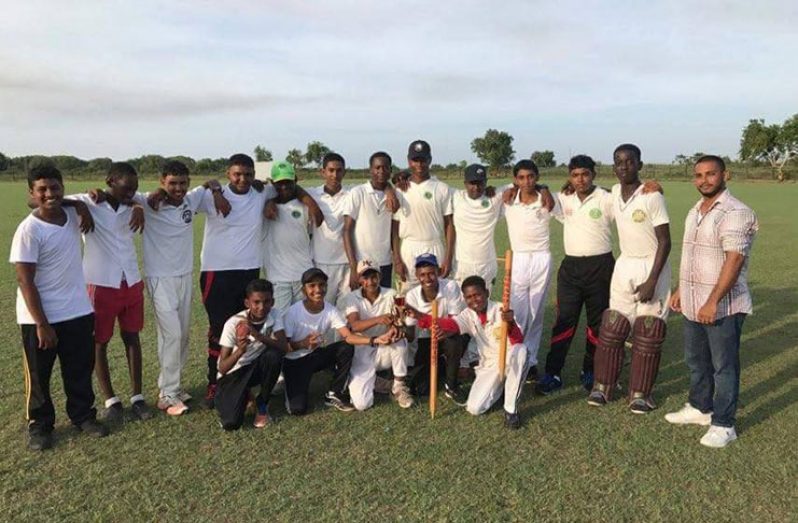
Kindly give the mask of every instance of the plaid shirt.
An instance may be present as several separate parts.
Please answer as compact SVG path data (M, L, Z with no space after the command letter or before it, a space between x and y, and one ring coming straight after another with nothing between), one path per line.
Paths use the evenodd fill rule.
M748 207L729 193L728 188L720 195L706 214L700 214L701 200L689 211L686 219L679 279L682 312L684 316L691 321L697 321L698 310L705 304L718 280L725 260L725 252L735 251L743 254L745 258L737 280L726 295L719 301L716 320L738 313L752 313L752 302L747 280L747 273L752 243L759 226L755 213Z

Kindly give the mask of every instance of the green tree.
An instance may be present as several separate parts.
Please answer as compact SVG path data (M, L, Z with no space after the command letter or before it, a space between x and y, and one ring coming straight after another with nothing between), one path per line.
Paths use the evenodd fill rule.
M308 143L304 157L305 163L312 164L320 167L324 156L331 151L326 145L319 141L315 141Z
M493 129L488 129L483 137L474 138L471 143L471 149L479 158L483 163L487 164L489 168L495 172L500 168L509 164L515 158L515 152L512 146L513 137L506 132Z
M50 158L57 168L62 171L74 171L86 167L87 163L86 161L74 156L64 155L58 155L50 157Z
M4 171L8 169L11 165L11 161L9 157L8 157L2 153L0 153L0 171Z
M86 168L91 172L105 175L110 168L113 162L111 158L106 158L102 157L100 158L96 158L88 161Z
M191 171L195 170L196 165L196 161L192 158L187 156L181 155L170 157L167 159L170 161L178 161L184 164Z
M258 145L254 148L255 160L259 162L268 162L273 161L273 156L271 151L267 149L260 145Z
M299 169L304 165L305 161L305 157L301 150L294 148L289 150L286 156L285 160L292 165L295 169Z
M785 164L798 155L798 113L789 118L781 125L776 124L766 125L764 119L752 119L743 130L740 145L740 158L744 161L765 161L775 170L777 179L781 182L785 180L784 168Z
M466 170L464 169L468 166L468 162L465 160L461 160L458 164L458 168L461 170Z
M556 162L554 152L549 150L542 151L534 151L530 157L533 162L540 168L548 168L556 166Z

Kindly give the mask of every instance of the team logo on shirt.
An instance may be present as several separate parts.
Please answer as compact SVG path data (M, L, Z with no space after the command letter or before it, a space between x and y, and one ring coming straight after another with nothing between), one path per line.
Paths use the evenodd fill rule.
M646 217L646 213L642 210L640 209L636 209L632 214L632 218L634 222L639 223L643 222L644 221Z
M193 214L191 210L189 209L184 209L182 213L182 219L186 224L191 223Z
M487 199L482 199L481 204L482 207L485 208L489 207L490 203Z
M602 214L601 210L597 208L594 208L589 211L589 216L593 219L597 219L601 218Z
M432 199L433 196L431 192L428 191L424 193L424 198L428 199L428 200Z
M297 219L301 217L301 212L297 210L293 210L291 213L292 217Z

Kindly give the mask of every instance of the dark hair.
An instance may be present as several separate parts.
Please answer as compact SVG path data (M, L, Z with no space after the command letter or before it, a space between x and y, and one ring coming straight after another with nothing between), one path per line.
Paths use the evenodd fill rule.
M252 294L256 292L260 292L267 293L272 295L274 294L273 287L272 283L265 279L254 279L248 283L245 289L245 294L247 298Z
M392 159L388 153L381 151L379 151L372 154L369 159L369 166L371 166L375 159L379 158L383 158L387 160L388 164L392 164Z
M162 168L161 176L164 177L171 175L176 176L189 176L189 169L183 162L175 160L170 160L165 163Z
M569 171L576 169L583 168L587 169L595 174L595 161L589 156L580 154L575 156L570 159L568 166Z
M487 286L485 280L479 276L474 275L468 277L464 279L461 285L461 290L464 294L466 288L471 287L478 287L483 290L487 292Z
M336 161L341 163L344 168L346 166L345 161L343 157L339 154L334 152L328 152L323 156L321 164L324 169L328 163Z
M130 163L124 162L116 162L111 164L106 177L106 180L111 181L131 177L137 177L137 173L134 167Z
M694 166L700 163L707 162L715 162L722 171L726 171L726 165L724 160L720 157L716 155L703 155L694 162Z
M535 162L530 159L524 159L516 163L513 168L513 177L517 176L518 172L521 170L529 170L535 173L535 177L539 177L539 171L538 167Z
M613 153L614 158L615 154L621 151L625 151L633 153L636 157L638 161L641 161L641 151L639 147L633 144L629 143L625 143L616 147Z
M228 168L236 165L245 167L253 169L255 168L254 160L249 156L245 154L241 153L237 153L232 155L228 160L227 165Z
M27 182L30 190L32 189L34 184L37 180L48 179L56 179L63 187L63 179L61 173L52 162L42 162L30 168L27 174Z

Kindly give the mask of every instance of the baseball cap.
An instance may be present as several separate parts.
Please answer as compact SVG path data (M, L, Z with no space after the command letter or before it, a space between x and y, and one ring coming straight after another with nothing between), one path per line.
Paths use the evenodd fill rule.
M465 169L464 174L464 182L478 182L485 181L487 177L487 172L484 166L477 164L471 164Z
M415 140L409 145L408 150L408 158L413 159L420 158L431 159L431 150L430 146L426 141L422 140Z
M438 262L437 258L434 254L430 253L425 253L416 257L415 262L415 268L420 268L418 267L429 265L437 267L438 266Z
M328 276L321 269L313 267L307 270L303 273L301 277L301 281L302 285L304 285L318 279L322 279L324 282L328 282Z
M271 178L273 182L288 180L295 181L296 179L294 167L289 163L284 161L280 161L273 164L271 171Z
M358 262L356 269L358 277L363 276L368 272L373 271L379 273L379 271L371 260L362 260Z

